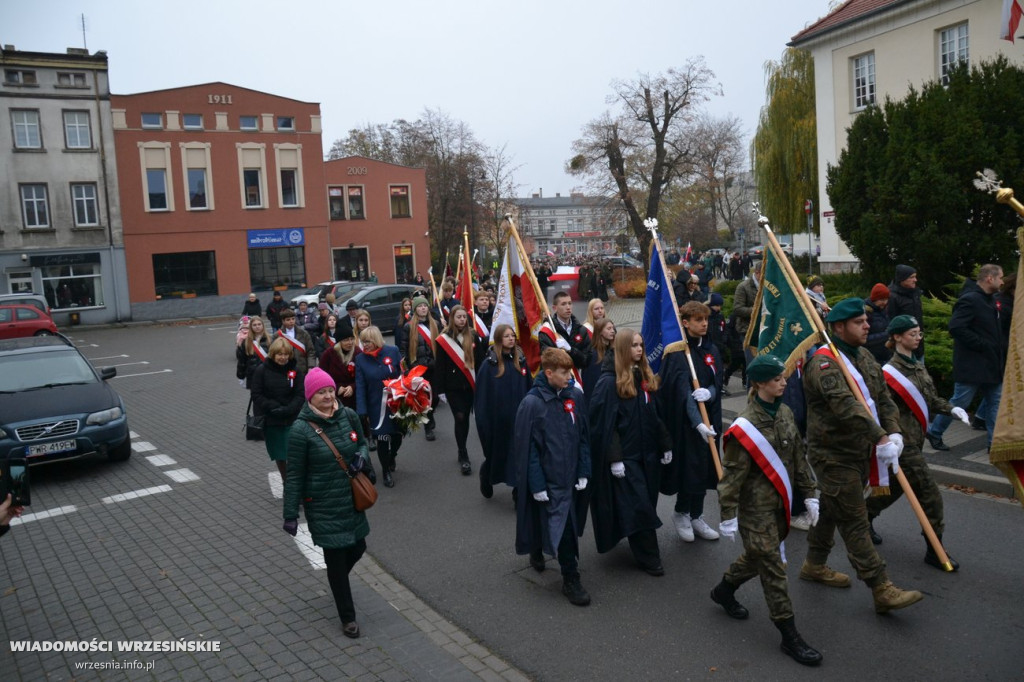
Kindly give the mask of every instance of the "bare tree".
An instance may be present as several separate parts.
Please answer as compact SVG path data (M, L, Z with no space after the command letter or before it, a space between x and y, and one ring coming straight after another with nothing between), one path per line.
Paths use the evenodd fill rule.
M507 224L504 220L504 215L514 211L515 201L521 185L515 182L514 174L522 166L513 163L514 157L507 152L507 145L488 151L483 160L484 179L478 193L483 199L484 213L477 222L477 230L480 241L480 247L495 254L503 247L507 233Z
M654 76L644 74L631 81L616 81L607 103L618 106L615 114L608 112L584 126L582 136L573 143L574 155L567 165L567 172L586 178L607 189L621 202L628 216L631 228L643 251L648 252L650 235L642 223L646 217L657 218L663 195L675 182L692 174L696 159L695 118L698 108L712 96L721 94L721 88L701 57L694 57L679 69L673 68Z

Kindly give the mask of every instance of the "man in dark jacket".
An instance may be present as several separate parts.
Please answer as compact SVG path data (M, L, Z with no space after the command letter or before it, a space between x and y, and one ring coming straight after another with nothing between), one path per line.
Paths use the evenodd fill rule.
M563 291L555 294L553 304L554 320L554 329L546 322L537 338L541 349L557 347L566 351L572 359L575 370L574 374L580 384L579 373L590 365L591 359L591 344L588 332L578 321L572 313L572 300L570 295Z
M900 315L909 315L915 318L921 325L921 332L924 333L923 315L921 299L922 291L916 287L917 281L917 271L912 266L900 264L896 266L893 282L889 286L889 300L885 310L889 321ZM924 358L925 343L922 337L921 343L913 356L919 360Z
M984 416L990 446L1001 396L1003 371L1007 351L994 295L1003 284L1003 270L999 265L987 264L980 268L977 280L977 290L964 293L955 303L949 325L949 331L954 341L953 361L954 393L949 402L955 407L967 408L978 393L985 404ZM928 441L935 450L949 450L941 438L951 422L951 417L939 414L933 418L927 432Z
M272 329L274 335L281 327L281 313L289 307L282 297L281 292L275 290L272 301L267 307L266 312L267 317Z

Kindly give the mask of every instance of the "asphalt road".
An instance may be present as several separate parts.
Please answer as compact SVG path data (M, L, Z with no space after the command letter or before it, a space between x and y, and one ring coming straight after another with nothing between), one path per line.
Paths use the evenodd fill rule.
M480 497L475 469L482 459L474 430L469 437L474 476L459 475L450 411L438 414L438 440L430 444L417 432L401 447L394 489L380 489L380 500L370 513L369 554L409 590L491 652L535 679L802 678L1014 679L1024 670L1019 589L1022 562L1021 505L986 496L944 491L947 548L963 567L958 574L944 574L923 564L924 544L908 506L899 502L875 523L886 542L880 548L896 585L925 591L926 600L904 611L878 617L864 585L838 591L795 579L807 545L798 530L786 542L797 625L809 643L825 655L821 671L803 668L781 653L758 585L751 581L736 595L751 611L750 621L732 622L707 595L741 547L729 541L681 543L671 528L671 500L662 498L660 540L666 576L654 579L635 568L626 544L597 556L589 529L581 541L582 582L594 598L590 608L571 607L561 594L557 563L538 575L514 551L514 520L510 491L500 487L490 501ZM113 382L126 401L137 452L122 466L94 460L32 469L34 509L65 511L17 526L0 543L5 574L0 585L0 635L7 639L123 636L143 640L205 637L225 641L227 653L158 657L153 678L281 678L446 679L458 671L421 663L441 651L411 649L402 616L375 605L367 588L355 586L365 637L355 643L342 639L324 575L280 529L280 505L271 488L273 468L261 444L244 441L241 426L247 396L234 379L233 324L81 330L74 337L96 364L124 364ZM66 659L12 654L0 645L0 678L70 679ZM852 572L840 542L829 563L838 570ZM176 462L158 465L139 446L143 441ZM717 526L716 495L709 493L706 517ZM151 491L169 485L171 490L105 501L125 492Z

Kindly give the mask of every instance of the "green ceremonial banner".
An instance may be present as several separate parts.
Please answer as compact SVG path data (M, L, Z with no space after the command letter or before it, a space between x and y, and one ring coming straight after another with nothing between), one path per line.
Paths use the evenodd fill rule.
M754 354L771 354L784 362L786 366L785 376L789 376L805 356L807 351L821 341L818 331L821 322L812 317L817 314L808 309L804 302L803 292L794 288L786 274L785 255L777 253L773 244L768 244L764 251L765 257L762 278L754 305L754 309L745 344Z

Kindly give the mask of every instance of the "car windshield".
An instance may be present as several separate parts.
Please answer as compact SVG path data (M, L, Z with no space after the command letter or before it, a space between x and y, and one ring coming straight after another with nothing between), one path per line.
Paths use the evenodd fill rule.
M305 292L305 295L319 295L324 289L326 285L319 284L312 287Z
M96 383L98 379L87 361L75 352L53 353L0 355L0 392L7 393L26 391L53 386L89 383Z

